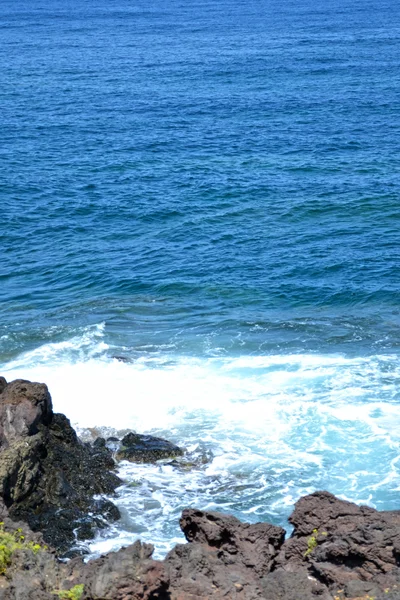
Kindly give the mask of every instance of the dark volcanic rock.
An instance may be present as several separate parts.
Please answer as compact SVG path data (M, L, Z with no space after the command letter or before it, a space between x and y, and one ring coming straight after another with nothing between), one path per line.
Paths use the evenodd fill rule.
M0 451L0 494L12 518L24 520L34 530L42 532L45 540L61 551L66 551L75 539L75 528L79 538L82 527L87 531L104 525L106 518L118 518L120 512L108 501L94 500L93 495L111 494L121 482L114 472L115 465L110 451L105 446L93 447L81 442L65 416L60 414L53 414L50 393L45 385L17 380L5 386L0 396L0 436L2 443Z
M101 449L106 447L106 442L105 438L99 437L95 439L95 440L93 443L93 448L96 448Z
M261 582L263 597L264 600L332 600L332 596L327 588L308 573L305 568L296 572L288 572L280 570L268 574Z
M68 590L81 589L81 600L340 600L348 598L360 600L400 600L400 584L399 567L389 558L391 549L396 554L395 540L399 529L397 522L398 513L382 513L339 500L324 491L300 499L291 518L295 528L293 536L284 542L284 531L279 527L263 523L252 524L242 523L231 516L189 509L183 512L180 524L190 544L178 544L163 561L152 560L152 546L138 541L134 545L85 564L79 557L66 564L57 561L54 553L42 547L37 554L28 549L16 550L7 569L6 577L0 577L0 598L6 600L26 600L31 597L40 600L54 600L55 593ZM8 517L6 507L0 503L0 516L8 528L17 526ZM349 552L345 560L343 551L334 551L335 544L342 549L347 536ZM356 544L358 556L363 556L362 567L352 561ZM41 543L40 536L24 529L24 535ZM384 540L389 541L389 547L384 547ZM327 535L317 533L323 528ZM310 538L318 542L310 544ZM345 579L345 585L337 585Z
M282 528L264 523L250 524L241 522L234 517L214 512L204 512L187 508L182 514L180 525L190 545L177 545L168 555L165 561L169 568L171 581L170 585L177 599L194 596L200 598L229 598L234 597L240 599L263 598L261 580L271 569L275 557L284 539L285 532Z
M176 600L186 600L190 599L205 600L211 598L217 600L228 598L235 598L242 600L259 600L263 598L262 593L261 582L253 577L251 572L242 567L236 568L233 560L230 568L220 560L218 551L201 544L177 545L168 555L165 560L170 574L170 583L171 599Z
M138 541L134 544L117 552L109 554L86 564L78 557L66 563L59 562L54 553L44 546L42 539L25 528L23 532L27 539L40 543L40 550L34 551L26 544L13 553L7 567L5 577L0 575L0 600L55 600L59 598L79 598L85 600L169 600L169 577L164 563L150 559L154 547L148 544L142 544ZM7 519L7 531L10 523ZM12 527L9 531L16 531ZM74 589L76 594L72 595Z
M284 530L267 524L243 524L232 517L193 510L185 510L182 515L181 526L190 544L186 546L178 545L170 552L165 561L169 567L171 596L174 600L186 598L224 598L278 600L328 600L350 598L368 600L386 597L400 600L400 541L400 511L379 512L371 508L342 501L327 492L318 492L299 500L289 521L295 526L291 538L284 541Z
M85 592L83 598L94 600L125 600L132 599L155 600L167 600L171 597L168 592L169 582L169 577L164 564L151 558L153 546L136 541L133 545L84 564L79 560L74 561L66 568L69 572L65 583L83 584Z
M399 579L400 539L400 511L389 511L379 512L367 506L359 506L339 499L327 492L317 492L299 500L289 520L294 526L292 537L285 542L277 560L277 566L293 571L307 564L310 572L319 580L333 589L345 588L351 590L355 586L354 582L373 582L378 589L394 587ZM310 544L311 539L315 540Z
M1 394L7 385L7 383L6 379L2 376L0 376L0 394Z
M129 363L133 362L131 358L125 356L119 355L115 355L111 357L120 362Z
M258 523L254 524L244 523L232 516L214 512L205 512L193 509L185 509L179 522L186 539L190 542L197 542L208 545L209 547L218 549L218 555L226 564L230 564L233 556L236 564L240 562L246 567L250 568L260 577L270 570L272 562L285 539L285 529L266 523Z
M170 458L183 455L182 449L167 440L149 435L144 435L133 433L129 433L122 439L121 446L116 454L116 460L127 460L132 462L145 463L149 463L154 462L160 459Z

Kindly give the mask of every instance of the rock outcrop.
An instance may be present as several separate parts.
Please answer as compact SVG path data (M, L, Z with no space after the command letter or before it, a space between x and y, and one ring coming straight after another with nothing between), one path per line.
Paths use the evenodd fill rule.
M400 600L400 576L397 561L399 526L397 512L382 513L339 500L327 492L319 492L300 499L291 518L294 526L293 536L284 541L284 529L266 523L246 524L228 515L189 509L184 511L180 523L189 543L177 545L162 562L151 559L153 546L139 542L86 564L79 557L65 563L58 562L54 552L44 547L40 536L23 526L25 539L34 541L40 550L34 552L29 545L14 552L6 568L6 576L0 576L0 600L14 600L33 598L40 600L53 600L57 597L84 600L297 600L341 600L353 598L359 600ZM7 516L7 508L0 506L0 512L7 528L17 527ZM2 532L0 532L0 548L2 544Z
M261 580L263 576L271 570L275 557L284 540L285 532L282 528L265 523L250 524L241 522L234 517L214 512L204 512L187 508L182 514L180 526L190 544L176 546L165 559L171 579L170 584L172 595L178 600L191 597L200 598L214 597L219 598L263 598Z
M293 535L283 544L275 565L287 571L296 571L306 563L310 574L329 588L337 590L342 589L350 597L368 594L375 597L382 590L396 590L398 585L400 599L400 511L387 511L379 512L370 507L356 505L350 502L340 500L328 492L318 492L299 499L289 520L294 526Z
M3 447L11 445L15 441L37 434L41 425L50 425L53 414L51 397L46 385L38 383L33 383L23 380L16 380L8 384L3 377L0 389L1 396L0 411L0 442Z
M24 520L35 531L41 531L45 540L62 553L68 551L75 540L92 538L96 529L104 525L106 521L119 518L119 510L107 499L94 499L94 495L111 494L121 482L115 473L115 465L110 452L107 448L92 447L81 442L65 416L53 413L51 397L46 385L19 380L8 383L2 378L0 382L0 497L8 509L11 518Z
M85 564L80 557L65 563L58 562L54 552L41 546L37 552L23 548L14 553L7 569L6 577L0 577L0 598L6 600L33 598L40 600L51 600L57 597L84 600L342 600L400 600L400 580L397 562L397 537L400 533L397 513L382 513L339 500L327 492L319 492L301 499L297 504L291 519L295 528L292 536L284 541L284 529L266 523L246 524L228 515L189 509L184 511L180 523L189 543L177 545L163 561L152 560L153 546L139 542ZM40 537L28 531L27 536L41 544ZM14 526L5 515L7 527Z

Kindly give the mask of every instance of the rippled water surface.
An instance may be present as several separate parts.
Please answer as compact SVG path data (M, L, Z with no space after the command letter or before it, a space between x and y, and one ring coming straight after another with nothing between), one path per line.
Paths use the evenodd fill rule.
M278 2L274 0L233 1L117 0L113 1L3 0L0 6L1 63L0 80L0 203L3 224L0 236L0 367L6 378L21 377L48 382L56 410L64 411L81 430L95 426L102 432L129 429L163 435L188 449L185 462L151 466L121 465L125 483L116 498L124 518L90 545L93 554L138 538L154 542L160 556L179 538L178 515L185 505L223 510L250 521L267 520L284 525L297 497L320 488L383 509L400 508L399 298L400 8L395 0Z

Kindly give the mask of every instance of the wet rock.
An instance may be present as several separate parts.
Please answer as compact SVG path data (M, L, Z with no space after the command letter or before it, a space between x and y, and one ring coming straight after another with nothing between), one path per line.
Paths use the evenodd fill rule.
M51 397L45 385L17 379L5 386L0 396L0 436L2 443L0 454L0 494L12 518L26 521L33 530L42 532L45 540L61 552L66 551L75 539L74 529L79 530L80 524L91 520L92 529L103 526L107 519L119 518L118 509L110 510L109 501L105 502L102 510L94 496L104 494L111 494L121 482L114 472L115 466L111 452L104 446L94 447L81 443L66 416L52 413Z
M112 358L120 362L127 363L131 363L133 362L131 358L121 355L113 355Z
M167 440L149 435L144 435L133 433L128 433L122 440L121 445L116 454L116 460L127 460L132 462L145 463L151 463L161 459L172 458L183 454L182 449Z
M101 449L106 447L106 442L105 438L99 437L94 440L92 447L95 448Z
M190 452L185 452L184 455L171 459L167 464L183 472L187 471L186 472L194 470L201 469L206 465L211 463L214 459L214 455L212 451L208 448L199 444L199 446L194 450Z

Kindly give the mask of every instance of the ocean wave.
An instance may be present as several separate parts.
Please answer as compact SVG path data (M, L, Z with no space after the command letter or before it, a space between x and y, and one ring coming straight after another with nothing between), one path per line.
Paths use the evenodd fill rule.
M270 520L284 524L294 502L302 494L323 488L343 497L384 508L393 508L398 502L396 490L400 487L398 460L400 448L400 406L398 402L400 368L397 355L378 355L356 358L334 355L304 354L200 358L163 353L124 361L110 357L110 346L104 342L104 323L84 330L68 341L44 345L3 366L2 373L9 379L20 377L47 382L51 391L55 410L66 413L78 428L97 428L98 433L129 429L161 435L182 446L195 456L205 452L208 460L195 462L190 470L179 464L141 465L121 464L120 471L126 483L119 491L117 501L124 515L124 519L92 544L93 553L138 537L155 542L161 555L180 535L177 525L179 511L186 505L227 511L249 520Z

